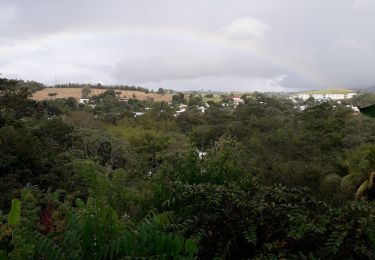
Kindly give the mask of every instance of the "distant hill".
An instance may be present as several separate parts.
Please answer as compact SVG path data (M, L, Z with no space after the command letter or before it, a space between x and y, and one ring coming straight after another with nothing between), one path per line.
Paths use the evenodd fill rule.
M345 94L355 92L355 91L347 89L333 88L330 89L314 90L305 91L300 93L307 94L311 94L309 95L316 94Z
M37 91L32 94L32 98L36 100L48 100L60 98L65 98L72 97L78 101L82 95L82 88L73 87L73 88L66 87L62 88L56 87L51 87L49 88L45 88L41 90ZM140 91L134 91L119 89L92 88L91 87L91 92L90 96L95 96L103 93L108 90L113 90L117 92L121 92L120 96L124 98L133 98L141 100L144 100L151 97L155 101L165 101L167 102L172 100L172 95L168 94L147 93Z
M373 92L371 93L375 92L375 85L370 87L362 89L360 90L363 92Z

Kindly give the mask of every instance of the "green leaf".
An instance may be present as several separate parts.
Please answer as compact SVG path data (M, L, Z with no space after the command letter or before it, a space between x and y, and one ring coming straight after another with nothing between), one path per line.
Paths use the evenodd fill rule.
M13 199L12 201L11 210L8 216L8 222L10 225L14 225L18 224L20 220L21 210L21 204L20 200L17 199Z
M83 209L87 208L86 207L86 206L82 199L78 198L76 198L75 203L76 204L78 208Z
M360 186L357 191L355 195L356 198L360 198L364 194L368 187L368 183L369 183L368 179L364 181Z
M7 260L8 259L7 252L4 250L0 250L0 260Z
M185 249L186 253L190 256L188 257L193 257L198 251L198 247L195 241L188 239L185 242Z

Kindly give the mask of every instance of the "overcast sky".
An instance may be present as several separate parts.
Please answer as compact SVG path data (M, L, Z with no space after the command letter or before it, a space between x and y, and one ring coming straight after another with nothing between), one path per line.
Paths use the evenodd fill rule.
M356 88L375 85L375 0L156 0L0 0L0 72L6 77L40 81L46 84L63 83L71 82L139 85L156 89L160 87L182 90L259 91L288 91L334 87Z

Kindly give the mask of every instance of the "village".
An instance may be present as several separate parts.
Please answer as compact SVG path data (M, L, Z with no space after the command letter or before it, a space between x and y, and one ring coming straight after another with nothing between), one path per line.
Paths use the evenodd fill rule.
M237 94L223 94L214 96L213 94L207 94L197 92L193 94L191 93L186 99L184 94L180 93L176 93L175 96L182 95L181 103L173 102L173 97L166 99L167 104L173 109L175 109L175 113L174 116L176 117L186 112L188 108L192 108L193 107L203 113L213 104L221 106L222 108L235 109L240 105L245 103L245 99L253 97L251 93ZM344 105L355 113L359 113L359 108L348 103L347 101L358 95L359 93L351 90L339 89L324 89L326 90L311 91L289 94L287 98L293 102L293 108L303 111L308 107L308 101L320 103L324 102L333 101L338 105L345 103ZM136 94L133 93L131 96L128 96L120 90L116 90L115 93L119 102L129 102L129 99L136 98ZM94 109L96 105L94 101L88 97L80 97L79 104L89 106ZM150 107L144 107L143 111L134 111L133 113L135 118L143 116L147 110L150 110ZM193 98L198 99L198 102L191 102ZM152 100L152 98L148 98L148 100ZM191 103L197 103L194 105ZM336 105L332 106L336 108Z

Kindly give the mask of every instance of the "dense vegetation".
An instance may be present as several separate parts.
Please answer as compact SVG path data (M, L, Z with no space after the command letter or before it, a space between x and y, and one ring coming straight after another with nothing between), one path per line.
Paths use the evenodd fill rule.
M355 113L347 105L364 105L375 103L374 95L364 94L342 104L331 102L317 103L311 100L298 104L284 98L270 97L257 93L243 98L244 102L235 108L224 95L225 105L211 101L203 114L197 107L203 105L203 98L193 94L188 98L181 94L175 95L171 104L131 99L127 102L120 102L112 90L90 100L94 106L78 104L73 98L39 102L29 99L30 91L28 84L5 79L0 79L0 209L0 259L129 259L133 258L162 259L375 259L375 215L373 182L375 167L375 120ZM179 103L185 103L189 106L184 113L175 116ZM141 117L133 117L136 111L145 111ZM308 107L303 111L299 109L300 104Z
M99 83L97 84L82 84L74 83L70 83L68 84L59 84L55 85L55 87L62 88L90 88L92 87L98 89L117 89L131 91L139 91L147 93L151 91L147 88L146 88L139 86L116 85L103 85ZM172 90L164 90L163 88L159 88L157 92L162 95L165 91L172 92Z

